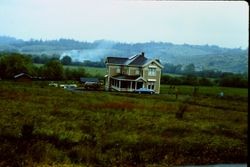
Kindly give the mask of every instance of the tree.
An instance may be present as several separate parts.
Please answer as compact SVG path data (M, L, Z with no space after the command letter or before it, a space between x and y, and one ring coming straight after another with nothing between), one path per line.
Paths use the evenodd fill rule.
M170 63L166 63L165 65L164 63L164 67L163 71L167 73L173 73L178 74L179 72L179 75L182 71L182 65L178 64L179 65L175 65Z
M219 81L219 86L232 87L242 87L247 88L248 86L248 79L240 75L234 74L224 74L224 76L222 76L222 77Z
M44 77L50 80L62 80L63 78L63 66L60 61L56 60L52 60L50 61L44 65L43 73Z
M195 65L193 64L189 64L185 66L183 72L183 73L188 74L194 74L195 72Z
M80 68L74 69L66 68L64 72L65 75L65 79L72 80L79 80L81 76L82 77L83 77L87 75L84 68Z
M196 84L197 86L199 82L197 77L193 75L186 75L183 79L184 84L183 82L183 84L196 86Z
M203 77L199 79L199 85L206 86L212 86L213 84L213 83L210 79Z
M173 77L169 75L162 75L161 79L161 83L165 84L176 85L181 85L183 83L183 79L180 78L182 77Z
M176 65L175 73L178 74L180 74L182 71L182 66L183 65L180 64Z
M64 65L69 65L73 62L72 61L71 57L66 55L67 56L65 56L61 59L61 63Z
M14 76L15 75L19 73L27 73L31 75L34 75L34 66L33 66L31 58L28 56L17 53L10 53L12 54L7 54L3 56L1 56L0 61L0 76L3 78L12 79Z

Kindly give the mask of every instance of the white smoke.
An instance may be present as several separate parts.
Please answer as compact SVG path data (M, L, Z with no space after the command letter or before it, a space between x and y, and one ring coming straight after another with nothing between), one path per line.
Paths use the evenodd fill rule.
M116 43L112 41L102 40L97 40L99 41L94 41L94 43L93 44L97 46L93 49L89 49L75 50L64 51L60 56L60 58L61 58L67 55L68 57L69 55L72 59L72 61L77 61L82 62L86 60L95 61L99 61L107 56L109 56L109 54L116 52L114 51L116 50L112 49L115 44Z

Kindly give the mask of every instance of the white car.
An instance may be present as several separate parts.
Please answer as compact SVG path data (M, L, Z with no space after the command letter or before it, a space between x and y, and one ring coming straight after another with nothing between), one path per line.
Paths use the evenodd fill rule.
M56 83L49 83L49 87L50 86L58 87L58 84Z

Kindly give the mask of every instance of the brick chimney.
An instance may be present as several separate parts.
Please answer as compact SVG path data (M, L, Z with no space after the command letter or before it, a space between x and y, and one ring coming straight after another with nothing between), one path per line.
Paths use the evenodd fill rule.
M144 58L144 52L141 52L141 54Z

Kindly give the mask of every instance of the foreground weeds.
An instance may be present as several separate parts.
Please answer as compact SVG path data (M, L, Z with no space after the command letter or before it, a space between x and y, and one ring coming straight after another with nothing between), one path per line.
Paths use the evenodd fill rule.
M0 151L0 166L100 166L135 166L160 165L164 166L194 164L235 163L245 163L247 155L247 101L227 98L222 99L206 95L193 98L187 95L182 95L176 100L174 96L166 94L156 95L144 95L108 92L72 92L56 88L51 88L37 84L25 84L0 81Z

